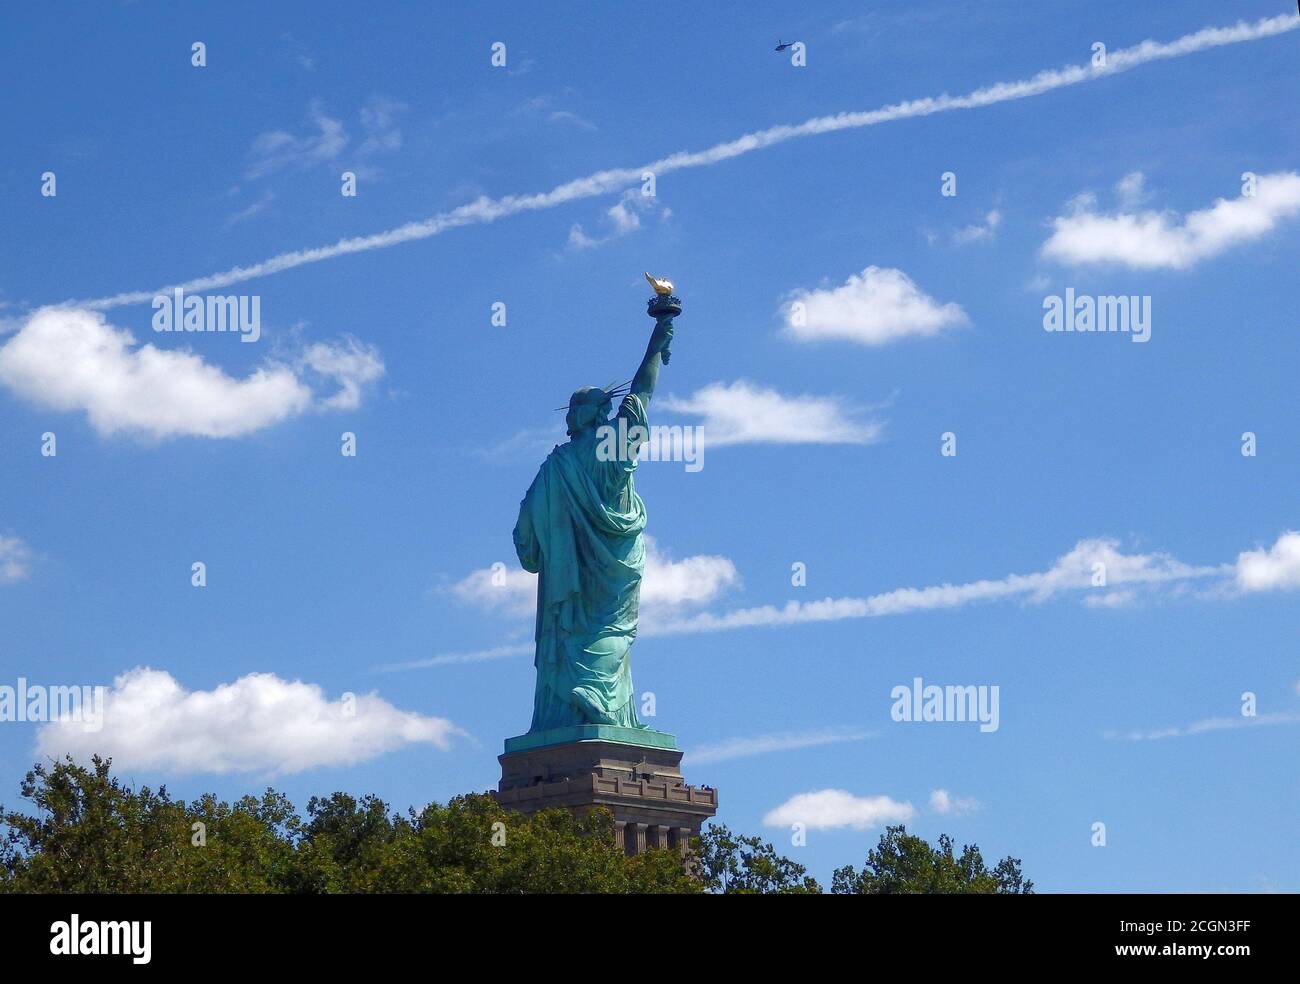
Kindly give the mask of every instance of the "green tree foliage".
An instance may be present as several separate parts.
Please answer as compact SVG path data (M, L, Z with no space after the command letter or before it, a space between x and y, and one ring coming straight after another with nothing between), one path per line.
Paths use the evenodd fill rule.
M81 893L685 893L754 894L819 893L821 888L804 867L778 854L771 844L715 824L700 837L687 864L676 851L656 848L628 858L616 843L613 817L602 809L578 818L562 810L545 811L528 818L503 810L490 796L466 795L399 816L376 796L357 798L342 792L309 801L305 821L283 795L271 789L229 804L207 794L189 803L171 798L165 787L129 789L110 773L110 761L96 757L87 768L69 758L30 770L20 786L27 810L0 812L0 892ZM849 865L834 872L834 893L1030 893L1033 884L1023 878L1018 859L1006 858L990 871L974 845L955 855L951 838L942 835L936 848L900 827L889 827L859 873Z
M696 856L700 877L709 891L721 894L814 894L822 892L819 884L807 875L804 867L776 853L774 847L760 838L733 834L725 825L713 824L703 833Z
M861 873L849 865L838 869L833 874L832 891L837 894L1032 894L1033 883L1023 877L1019 859L1006 857L991 869L987 867L977 845L968 845L956 856L952 837L940 835L938 848L918 836L908 834L903 825L888 827L876 847L869 852Z
M615 846L613 818L604 810L577 819L564 811L547 811L528 818L502 810L489 796L468 795L400 817L374 796L358 800L344 793L310 800L305 823L285 798L272 790L228 804L206 795L190 803L172 799L164 788L131 790L110 774L110 762L96 757L88 769L68 759L32 769L20 789L29 811L0 811L0 891L129 893L230 892L246 893L407 892L496 893L695 893L703 889L674 850L652 850L631 859Z

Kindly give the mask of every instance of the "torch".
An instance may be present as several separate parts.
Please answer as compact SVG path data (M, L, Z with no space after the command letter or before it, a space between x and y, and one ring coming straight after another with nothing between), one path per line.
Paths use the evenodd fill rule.
M681 314L682 309L680 300L673 294L674 286L671 281L665 279L652 277L647 271L644 275L656 293L648 302L647 313L658 322L662 320L670 320L674 317ZM668 364L670 360L670 352L666 345L662 352L662 357L664 364Z

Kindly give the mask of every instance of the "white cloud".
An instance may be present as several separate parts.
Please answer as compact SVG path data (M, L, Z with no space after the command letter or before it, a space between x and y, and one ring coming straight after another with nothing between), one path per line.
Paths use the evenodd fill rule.
M452 593L463 602L490 610L498 610L514 616L526 616L534 612L536 602L537 576L524 570L511 562L499 562L502 566L496 569L484 568L476 570L451 586Z
M1032 576L1030 600L1041 601L1066 591L1091 591L1119 586L1148 586L1221 574L1221 566L1189 566L1164 553L1128 554L1120 552L1118 540L1107 537L1083 539L1058 559L1048 571ZM1094 577L1104 576L1104 584L1093 584Z
M668 411L702 417L704 444L709 447L758 443L785 444L815 444L869 443L878 439L884 426L876 421L855 419L862 413L836 396L786 396L775 390L740 380L729 384L717 382L704 387L689 397L681 398L670 395L661 401Z
M30 550L23 540L15 536L7 537L0 534L0 584L16 582L26 577L29 571Z
M287 774L322 766L343 766L365 761L413 742L448 750L452 738L465 733L449 720L399 710L373 693L356 696L353 714L343 700L329 701L319 686L264 673L252 673L208 691L186 691L168 672L139 667L117 677L105 693L101 731L87 731L83 723L69 720L44 724L37 733L37 749L42 756L58 757L68 753L84 761L94 754L113 757L115 766L124 770L152 770L166 774L251 772Z
M248 178L255 179L283 169L299 169L334 160L348 143L349 138L342 123L326 115L318 102L314 101L309 106L308 116L316 131L303 136L296 136L281 130L263 132L255 138L249 150L249 164L245 173Z
M495 443L475 443L468 452L481 459L495 463L514 463L520 456L527 457L535 456L543 457L551 450L566 439L562 420L557 419L548 426L521 429L509 437Z
M607 215L614 225L617 234L625 234L640 228L641 222L636 205L628 206L628 196L626 196L607 211ZM633 200L640 197L633 192Z
M954 232L952 239L954 243L959 245L993 238L1001 222L1002 216L998 210L991 210L986 215L981 223L966 226Z
M1203 718L1186 725L1126 731L1104 731L1103 738L1130 741L1148 741L1193 736L1214 732L1264 727L1294 725L1300 724L1300 712L1282 711L1249 716L1239 715ZM1293 690L1300 695L1300 681L1296 681ZM1292 537L1296 534L1285 534Z
M685 757L692 765L724 761L784 751L864 740L871 737L870 733L860 729L840 728L823 728L810 731L730 738L714 743L700 746L688 752Z
M130 331L111 326L100 312L71 308L42 308L33 313L18 332L0 348L0 383L37 405L64 411L85 411L94 429L105 435L127 432L159 439L178 436L233 437L247 434L300 414L313 407L355 407L359 385L383 370L376 353L351 340L339 347L321 343L309 347L304 365L337 381L341 391L315 404L315 393L290 366L269 360L244 378L233 378L188 349L161 349L150 343L139 345Z
M580 223L574 223L570 228L568 243L571 247L578 249L593 248L601 244L604 240L594 238L587 235Z
M373 668L379 672L390 672L429 668L448 665L469 664L534 654L536 645L532 642L508 644L477 650L447 653L419 659L378 665Z
M800 341L831 339L846 340L870 346L881 345L909 337L929 337L969 321L964 312L956 303L940 303L924 293L902 270L869 266L859 274L851 275L843 285L832 288L794 291L782 306L786 332Z
M350 138L342 121L327 115L318 99L309 103L308 118L313 129L304 135L297 135L281 130L263 132L254 139L248 152L249 162L245 174L248 179L257 179L282 170L304 170L320 164L335 162L349 144ZM383 96L373 96L359 109L359 120L364 136L352 153L359 158L399 150L403 142L402 132L396 121L408 109L405 103Z
M319 401L323 409L356 409L360 404L362 387L382 376L386 370L376 348L363 344L349 335L339 344L319 342L311 344L304 350L302 363L315 372L334 381L340 387L336 393Z
M940 814L963 815L979 809L980 805L978 801L973 798L952 796L948 790L940 788L932 791L929 797L929 806L931 811Z
M657 619L682 609L707 603L741 582L732 560L716 555L693 555L678 561L659 548L653 537L646 535L646 559L641 588L640 603L643 622L650 626ZM537 576L505 562L502 569L486 568L474 571L451 587L451 591L462 601L492 610L500 610L515 616L532 616L535 610Z
M1173 726L1155 729L1124 732L1108 731L1103 733L1104 738L1132 741L1159 740L1176 737L1184 737L1219 731L1268 726L1300 724L1300 713L1280 712L1253 716L1219 717L1205 718L1184 726Z
M640 628L643 636L692 634L877 617L958 608L971 604L1009 599L1032 605L1065 595L1077 595L1086 605L1107 608L1133 604L1144 598L1178 593L1196 581L1212 581L1215 590L1205 597L1221 597L1242 564L1189 565L1163 553L1122 553L1113 537L1082 539L1044 571L960 583L900 588L869 596L828 597L808 602L791 601L782 606L766 605L724 611L684 612L682 606L664 605L649 608ZM477 571L455 587L470 601L491 601L520 615L532 613L534 587L531 575L507 576L507 588L491 588L487 571ZM1242 555L1243 559L1257 555L1264 559L1244 562L1251 584L1277 586L1290 585L1290 561L1276 548ZM467 654L448 654L405 664L401 668L477 661L530 652L530 647L496 647ZM1277 542L1290 548L1295 534L1286 532ZM728 583L735 568L727 559ZM708 594L698 591L693 596L701 602Z
M1085 595L1083 601L1086 606L1101 608L1123 608L1134 604L1138 599L1138 593L1129 589L1122 591L1112 591L1101 594L1091 593Z
M916 812L910 802L896 802L885 795L861 797L840 789L827 789L796 795L767 813L763 819L764 826L787 827L799 822L809 830L848 828L863 830L880 825L911 820Z
M679 152L638 167L605 169L566 182L544 193L508 195L497 199L482 198L445 213L366 236L343 239L329 245L283 253L269 259L154 290L125 292L87 302L85 306L104 308L144 302L179 285L189 293L217 288L340 256L428 238L462 226L492 222L521 213L556 207L577 200L612 193L638 183L647 169L659 176L690 168L708 167L787 141L953 111L978 109L1108 77L1150 63L1224 46L1269 38L1300 28L1300 18L1289 14L1223 27L1208 27L1165 43L1150 41L1110 52L1104 68L1085 64L1040 72L1032 78L998 82L959 96L923 97L870 110L812 118L796 125L784 124L747 134L696 152Z
M740 577L732 561L728 557L717 555L692 555L675 562L666 552L659 549L653 538L646 536L646 563L641 593L641 601L652 622L658 610L674 610L689 606L705 604L740 584Z
M1256 592L1300 588L1300 532L1286 530L1270 548L1239 553L1235 569L1236 587L1243 592Z
M566 110L557 110L549 114L548 119L550 122L563 123L570 123L583 129L594 131L598 129L595 124L574 112Z
M1116 185L1116 193L1122 206L1128 208L1134 207L1145 201L1149 196L1146 189L1145 177L1141 171L1134 171L1124 176Z
M556 107L557 99L553 94L531 97L513 111L513 115L521 115L538 119L543 118L550 123L573 126L590 131L597 131L598 125L574 111ZM520 70L511 74L525 74L528 69L522 66ZM572 94L572 89L566 89L562 95L567 96Z
M396 125L397 118L406 111L407 105L399 101L381 96L374 96L360 109L360 121L366 136L356 150L359 156L368 156L375 153L396 151L401 148L403 141L402 131Z
M785 395L776 390L740 379L732 383L714 382L683 398L671 394L656 397L656 404L668 412L702 418L703 446L710 447L745 444L867 444L881 439L885 424L870 417L871 408L863 408L835 395ZM544 428L526 429L491 447L475 449L475 454L496 460L515 457L521 451L545 452L565 439L559 424Z
M256 201L228 216L225 225L228 227L250 219L264 210L275 200L275 193L269 190L265 190Z
M1300 215L1300 172L1281 172L1259 176L1254 196L1217 200L1211 207L1181 215L1171 211L1118 212L1111 214L1097 212L1091 197L1077 198L1070 213L1052 219L1053 232L1041 249L1042 256L1067 264L1115 263L1138 269L1187 269L1199 262L1218 255L1235 246L1258 240L1274 230L1281 221ZM1135 190L1140 191L1141 184L1130 174L1121 184L1120 193L1131 200Z
M593 248L634 232L642 227L642 215L657 216L664 221L672 215L670 209L659 204L657 197L645 196L637 189L627 189L618 201L604 212L603 220L610 229L609 235L602 237L589 236L581 224L576 223L571 226L568 241L570 246L579 249Z
M792 601L783 606L767 605L721 613L704 612L656 625L657 634L683 634L765 626L788 625L905 614L911 612L957 608L974 603L1017 598L1035 604L1064 593L1105 592L1120 586L1152 588L1160 585L1223 576L1224 566L1193 567L1163 554L1122 554L1116 541L1107 537L1082 540L1045 571L955 584L947 583L919 588L900 588L867 597L826 598L809 602ZM1097 563L1104 564L1105 586L1093 586Z

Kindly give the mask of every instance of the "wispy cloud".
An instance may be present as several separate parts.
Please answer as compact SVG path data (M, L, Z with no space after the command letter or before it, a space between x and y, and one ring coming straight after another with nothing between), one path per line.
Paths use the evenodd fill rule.
M30 568L31 550L20 537L0 535L0 584L16 582L27 577Z
M1142 204L1149 198L1144 174L1138 170L1124 176L1115 186L1120 205L1125 208L1132 208Z
M979 809L981 805L976 799L969 797L954 796L946 789L938 788L931 792L929 798L929 807L932 812L943 815L953 815L958 816L973 812Z
M374 669L378 672L392 672L431 668L451 665L470 664L507 658L519 657L533 654L535 649L533 641L525 643L509 644L475 650L440 654L424 658L378 665Z
M574 112L567 110L557 110L551 112L548 116L549 122L562 123L569 123L583 129L594 131L598 129L597 125Z
M248 179L254 180L282 170L297 170L334 160L348 143L349 137L342 122L327 115L318 101L313 101L308 108L308 118L313 130L303 135L295 135L283 130L265 131L253 140L248 153L249 162L245 172Z
M346 336L340 343L319 342L306 346L301 357L301 364L322 377L333 380L338 387L336 393L318 399L319 408L350 410L360 406L363 388L381 377L386 370L376 348L361 343L356 337Z
M571 109L561 107L557 105L559 99L573 96L573 89L567 89L558 95L551 94L535 96L525 101L513 111L512 115L528 117L563 126L570 126L589 131L595 131L599 129L595 123ZM529 69L521 67L519 71L511 74L523 74Z
M228 227L238 224L255 216L267 208L275 199L275 193L269 190L264 190L257 200L245 207L233 213L227 218L226 225Z
M357 149L358 156L368 156L382 152L392 152L400 149L403 142L402 132L397 125L398 118L404 114L408 108L404 102L382 96L372 96L360 110L360 120L365 136Z
M1219 717L1204 718L1183 726L1174 726L1145 730L1136 730L1125 732L1109 731L1102 733L1105 738L1132 741L1143 741L1192 736L1211 732L1249 728L1300 724L1300 713L1290 712L1279 712L1253 716Z
M961 245L994 238L996 232L1002 221L1001 211L995 209L989 211L979 223L969 225L957 230L953 233L952 240L954 244Z
M700 746L687 752L684 758L694 765L706 763L712 763L773 753L850 742L862 741L872 737L870 732L855 728L822 728L803 732L791 732L732 738Z
M269 259L157 289L125 292L85 303L100 309L148 301L157 293L178 285L194 292L221 287L345 255L433 237L456 227L493 222L515 214L552 208L577 200L611 193L639 183L643 172L649 170L660 176L685 169L711 166L755 151L797 139L953 111L975 109L1026 98L1118 74L1155 61L1176 58L1218 47L1270 38L1300 27L1300 16L1289 14L1223 27L1208 27L1166 43L1150 41L1109 53L1104 67L1085 64L1044 71L1028 79L996 83L959 96L944 95L920 98L872 110L812 118L800 124L774 126L695 152L678 152L640 166L601 170L565 183L543 193L510 195L494 199L483 197L451 211L371 235L343 239L329 245L280 254Z
M1198 567L1186 565L1164 554L1124 554L1118 549L1118 541L1109 538L1083 539L1045 571L1026 574L1014 574L998 579L913 588L907 587L865 597L826 598L809 602L792 601L782 606L767 605L721 613L706 612L647 627L651 634L677 634L722 631L752 627L790 625L905 614L910 612L960 608L968 604L1014 599L1036 604L1065 593L1106 593L1120 587L1145 588L1202 578L1223 577L1231 567L1219 566ZM1104 573L1105 585L1095 584L1099 569Z
M554 447L566 440L563 423L558 417L550 426L525 428L500 441L485 444L477 443L468 449L468 453L487 461L513 465L521 454L527 457L535 455L543 456Z
M587 249L596 247L639 230L642 226L642 216L657 216L663 221L672 215L670 209L661 205L657 197L642 195L639 189L628 189L618 201L604 212L603 220L609 231L605 236L589 236L581 224L575 223L570 229L568 244L575 249Z
M1110 730L1102 733L1104 738L1131 741L1148 741L1179 737L1185 737L1220 731L1300 724L1300 711L1283 711L1260 714L1206 717L1185 725L1125 731ZM1296 694L1300 696L1300 679L1292 686Z
M790 601L782 605L765 605L722 611L683 612L675 605L645 607L639 631L641 637L695 634L901 615L917 612L960 609L966 605L1004 601L1038 604L1063 596L1079 597L1085 604L1102 607L1132 604L1163 591L1177 592L1194 583L1208 582L1217 598L1240 592L1234 587L1238 564L1189 565L1163 553L1123 553L1114 537L1081 539L1046 570L977 581L899 588L868 596L828 597L812 601ZM499 603L519 617L531 612L532 577L509 572L504 584L492 588ZM472 662L532 652L532 644L479 650L471 654L449 654L404 664L404 668ZM475 571L473 593L484 598L493 597L483 585L491 571ZM1290 585L1270 576L1269 583L1279 589ZM1278 540L1289 545L1294 534L1287 533Z
M247 179L256 180L278 172L306 170L321 164L337 162L352 140L343 121L328 115L319 100L313 100L307 109L310 127L306 133L296 134L283 130L266 131L254 138L248 152ZM369 98L361 107L358 114L362 138L351 153L357 158L368 158L380 153L397 151L402 147L403 135L397 123L408 107L403 102L377 94Z
M1068 214L1052 219L1053 232L1041 248L1042 257L1070 265L1114 263L1136 269L1163 269L1184 270L1237 246L1263 238L1285 220L1300 216L1300 172L1281 172L1258 176L1253 196L1244 193L1234 199L1217 199L1212 206L1183 215L1170 211L1098 213L1093 195L1076 197ZM1119 183L1118 194L1131 205L1142 192L1141 174L1131 174Z

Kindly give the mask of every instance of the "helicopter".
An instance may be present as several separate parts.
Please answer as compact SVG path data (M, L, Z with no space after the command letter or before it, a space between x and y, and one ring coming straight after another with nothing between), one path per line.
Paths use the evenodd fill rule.
M778 52L783 51L789 48L799 42L783 42L779 38L778 45L773 49Z

